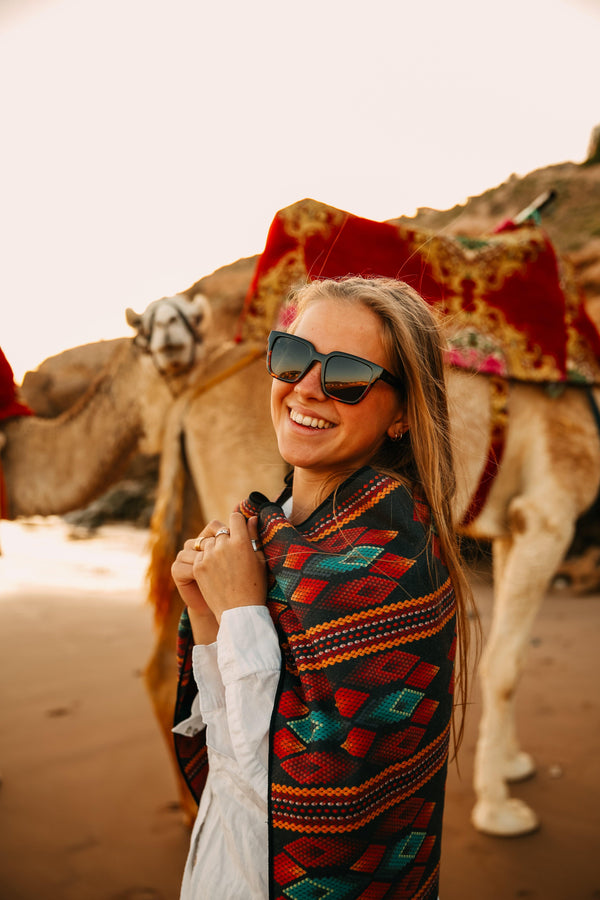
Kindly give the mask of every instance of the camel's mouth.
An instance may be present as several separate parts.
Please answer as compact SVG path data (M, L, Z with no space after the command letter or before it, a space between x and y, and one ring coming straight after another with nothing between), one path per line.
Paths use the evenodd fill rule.
M322 418L318 418L305 415L295 410L291 409L289 414L291 419L297 424L310 428L321 430L335 427L334 423L328 421Z

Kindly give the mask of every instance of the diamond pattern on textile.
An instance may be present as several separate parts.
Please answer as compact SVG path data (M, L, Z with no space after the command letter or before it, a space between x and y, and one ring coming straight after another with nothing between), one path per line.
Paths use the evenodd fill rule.
M308 713L308 708L298 696L294 690L288 690L283 692L280 698L280 708L285 716L288 718L300 718Z
M339 606L349 611L357 608L362 610L383 603L396 586L394 581L386 578L380 578L374 575L369 576L345 582L335 586L329 585L328 602L332 608Z
M377 881L375 882L371 882L368 886L360 895L360 900L381 900L388 896L388 892L392 885L388 882L383 882Z
M378 741L371 754L370 758L376 762L392 763L408 756L414 753L422 740L426 729L412 725L398 733L383 738Z
M386 553L377 560L372 567L372 571L381 574L385 574L389 577L394 578L400 578L414 565L414 561L395 554Z
M406 685L413 686L425 690L439 671L439 667L427 662L420 662L418 666L406 677Z
M291 900L348 900L356 896L356 886L340 879L325 876L321 878L305 878L284 889L285 896Z
M380 547L370 546L362 544L354 547L344 555L316 555L306 567L305 571L311 574L328 575L340 574L357 569L364 569L365 565L370 565L381 555L382 551Z
M306 875L306 871L284 852L274 856L273 865L274 876L279 885L285 885Z
M330 682L322 672L316 671L308 671L303 674L303 685L307 701L311 702L318 701L322 702L332 699L332 690Z
M435 809L435 804L432 802L427 802L422 805L421 811L418 816L416 816L413 822L414 827L418 829L425 829L427 828L432 815Z
M436 842L435 836L429 835L423 842L421 847L415 858L415 863L426 863Z
M321 740L337 740L342 737L344 730L342 725L337 718L321 710L314 710L301 719L289 722L289 726L305 744Z
M419 661L419 657L400 650L394 649L377 655L356 666L352 674L352 680L354 684L369 685L369 686L382 685L400 679L404 680L410 671Z
M360 850L360 843L346 837L306 835L294 841L287 846L286 850L300 866L307 868L312 866L325 867L336 865L343 867L348 865Z
M293 754L301 752L304 748L304 743L291 733L288 728L282 728L273 736L273 752L280 758L284 758Z
M430 698L424 698L415 711L412 720L414 723L424 725L428 724L439 705L438 701L436 701Z
M370 694L346 688L339 688L335 694L335 701L338 709L342 716L352 719L358 710L369 698Z
M413 831L395 845L385 862L385 868L392 874L412 863L420 849L427 834L422 831Z
M303 577L292 594L291 599L292 603L312 604L321 592L329 586L328 581L313 579Z
M369 704L368 709L368 713L369 717L377 721L384 723L394 724L401 720L409 718L423 698L424 695L420 692L407 688L403 688L402 690L396 691L377 701Z
M347 757L340 757L339 753L335 752L315 751L282 762L281 765L290 777L300 784L315 785L321 785L349 778L356 769L356 764Z
M301 544L291 544L287 551L285 558L284 565L286 569L301 570L309 558L314 555L314 549Z
M386 845L371 844L361 856L352 866L352 870L368 873L374 872L379 865L387 849Z
M426 803L419 796L408 799L400 806L393 807L385 813L382 818L379 833L380 839L389 838L396 838L399 833L410 827L419 830L425 830L425 826L420 823L424 817L428 822L431 815L430 804Z
M366 756L376 735L374 731L370 731L362 728L353 728L349 733L345 741L341 746L344 749L351 755L362 758Z

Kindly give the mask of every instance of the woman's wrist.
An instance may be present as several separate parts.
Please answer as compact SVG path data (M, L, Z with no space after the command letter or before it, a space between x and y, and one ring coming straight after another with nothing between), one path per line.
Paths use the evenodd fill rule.
M200 644L205 645L214 643L216 640L219 626L215 616L211 613L206 614L197 612L188 607L188 614L195 644Z

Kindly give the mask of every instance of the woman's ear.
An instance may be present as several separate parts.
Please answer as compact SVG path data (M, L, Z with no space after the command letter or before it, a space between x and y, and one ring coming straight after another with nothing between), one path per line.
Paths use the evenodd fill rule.
M392 441L396 441L400 439L407 429L407 424L405 420L405 415L403 410L393 421L390 425L387 431L387 435Z

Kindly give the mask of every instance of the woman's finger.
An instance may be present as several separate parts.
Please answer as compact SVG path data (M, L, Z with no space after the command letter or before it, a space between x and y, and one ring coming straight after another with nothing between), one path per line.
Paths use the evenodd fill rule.
M262 561L264 561L264 555L262 551L262 544L260 540L258 528L258 516L253 516L248 521L248 535L250 539L252 548L256 553L258 558Z

